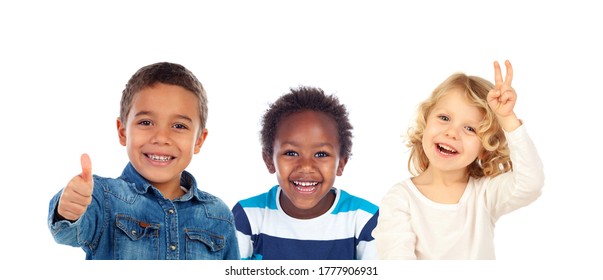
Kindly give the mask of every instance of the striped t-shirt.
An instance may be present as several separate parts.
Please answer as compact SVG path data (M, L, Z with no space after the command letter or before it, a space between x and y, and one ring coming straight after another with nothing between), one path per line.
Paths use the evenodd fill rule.
M232 209L236 225L241 259L318 260L377 259L374 239L371 234L377 223L378 207L374 204L364 199L351 195L344 191L335 188L331 189L336 195L333 205L324 215L311 219L298 219L288 216L281 208L279 201L281 189L278 185L273 187L268 192L238 202Z

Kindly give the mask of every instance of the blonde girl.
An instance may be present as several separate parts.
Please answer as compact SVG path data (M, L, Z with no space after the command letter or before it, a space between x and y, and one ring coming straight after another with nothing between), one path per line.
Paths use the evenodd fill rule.
M493 240L495 223L501 216L531 203L539 197L544 183L542 164L535 147L522 123L513 111L518 96L512 86L513 70L509 61L505 61L506 73L504 80L498 62L494 62L495 85L480 77L457 73L450 76L435 89L429 98L419 105L416 125L410 129L408 145L411 149L408 167L413 176L393 186L381 201L378 223L373 233L376 241L378 256L382 259L496 259Z

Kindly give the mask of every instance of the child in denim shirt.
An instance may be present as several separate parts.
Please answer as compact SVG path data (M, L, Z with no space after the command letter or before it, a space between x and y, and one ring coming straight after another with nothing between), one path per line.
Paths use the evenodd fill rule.
M71 179L64 189L54 196L50 202L48 222L51 233L58 243L82 248L86 253L86 259L239 259L238 247L232 213L222 200L198 189L194 177L185 170L194 155L199 152L208 132L205 126L207 118L207 97L202 85L189 70L178 64L163 62L146 66L137 71L129 80L123 92L117 127L120 144L126 147L130 162L126 166L121 176L115 179L92 175L91 161L87 153L81 156L82 172Z

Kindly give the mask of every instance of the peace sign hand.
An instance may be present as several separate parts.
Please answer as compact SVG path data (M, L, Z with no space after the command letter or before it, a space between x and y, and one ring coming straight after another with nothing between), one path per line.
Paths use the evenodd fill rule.
M503 80L500 66L497 61L494 62L495 80L494 88L488 93L487 100L490 107L497 117L503 128L507 131L511 131L520 126L521 124L517 118L513 110L517 99L517 94L511 85L513 76L513 69L511 63L507 60L505 61L506 71L505 79Z

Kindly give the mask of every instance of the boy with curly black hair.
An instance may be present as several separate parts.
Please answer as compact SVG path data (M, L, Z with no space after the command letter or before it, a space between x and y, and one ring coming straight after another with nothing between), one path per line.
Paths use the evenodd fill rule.
M345 106L339 103L338 98L332 95L325 95L321 89L310 87L299 87L284 95L271 105L262 118L261 138L263 159L270 173L276 173L278 184L265 193L238 202L232 209L235 219L241 259L376 259L375 243L371 233L376 225L378 214L378 207L369 201L352 195L333 186L336 176L341 176L351 154L352 140L352 129Z

